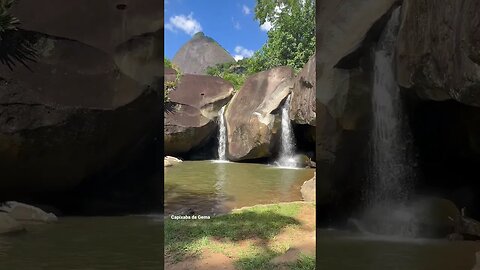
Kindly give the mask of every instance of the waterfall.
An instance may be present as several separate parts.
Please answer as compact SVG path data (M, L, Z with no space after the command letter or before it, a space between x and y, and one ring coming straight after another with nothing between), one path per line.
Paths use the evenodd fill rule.
M371 136L371 169L369 177L370 184L367 192L368 208L364 218L375 221L375 231L384 234L411 236L415 234L415 223L406 205L412 186L413 172L409 155L407 138L409 134L409 128L405 120L399 88L395 80L393 65L396 39L399 27L400 8L397 8L393 13L380 39L375 52L374 83L372 97L373 124Z
M291 99L291 95L289 95L286 100L282 108L281 117L281 146L279 159L276 163L281 167L296 167L297 163L294 155L295 153L295 148L293 132L289 115L289 111Z
M218 114L218 120L219 118L218 125L219 123L218 143L218 160L222 161L226 161L226 140L227 142L226 126L224 114L226 106L226 105L221 108L221 109Z

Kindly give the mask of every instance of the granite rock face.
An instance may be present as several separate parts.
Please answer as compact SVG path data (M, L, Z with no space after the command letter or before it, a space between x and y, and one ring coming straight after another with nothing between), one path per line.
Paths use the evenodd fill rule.
M313 178L309 180L304 182L301 188L302 198L303 196L304 201L308 201L315 202L316 200L316 176L315 174Z
M451 0L429 1L421 1L405 0L403 6L403 17L402 24L398 38L397 51L397 78L400 86L413 89L421 98L438 101L452 99L468 105L480 106L480 2L473 0L467 0L455 1Z
M213 39L204 35L201 31L194 35L192 39L182 46L178 52L175 55L172 61L180 70L184 74L189 74L206 75L207 68L223 63L234 62L235 60L232 56Z
M169 95L170 101L178 103L192 106L199 109L205 117L212 119L216 118L220 109L232 98L234 89L231 83L221 78L207 75L196 75L186 74L181 77L175 90L172 91Z
M166 154L173 155L179 155L187 153L193 149L201 147L211 139L217 129L216 119L221 108L229 102L233 94L233 86L228 82L220 78L206 75L198 75L186 74L182 76L175 89L171 91L169 95L170 101L166 106L164 128L165 139L164 143Z
M275 144L278 139L278 133L281 121L279 109L285 99L290 93L293 86L292 80L293 76L293 70L288 67L279 67L273 69L254 74L248 78L242 87L233 98L227 108L225 114L225 118L227 125L227 157L231 160L235 161L270 157Z
M114 57L115 63L121 71L122 73L144 85L160 85L162 75L164 74L163 55L163 35L162 37L163 28L158 31L150 33L146 33L138 36L133 37L127 41L117 46L115 50Z
M35 32L23 31L18 34L30 41L37 52L36 62L28 62L29 70L22 66L17 66L12 70L0 64L0 137L0 168L2 175L0 182L0 198L14 198L18 195L25 195L35 192L60 192L72 189L93 176L107 170L113 174L119 168L119 164L138 157L141 153L135 151L143 146L154 144L153 138L160 133L159 127L161 112L159 92L148 88L120 73L112 59L107 53L76 41Z
M315 60L315 55L313 55L296 77L294 80L294 85L292 91L292 95L289 114L291 120L296 124L300 124L314 126L316 125L316 93Z
M35 0L23 0L17 2L13 9L13 13L21 22L21 28L54 36L62 37L80 42L97 48L109 54L113 54L117 46L135 36L156 31L163 27L163 4L156 0L138 0L125 3L114 1L81 0L70 2L59 0L48 0L40 2Z

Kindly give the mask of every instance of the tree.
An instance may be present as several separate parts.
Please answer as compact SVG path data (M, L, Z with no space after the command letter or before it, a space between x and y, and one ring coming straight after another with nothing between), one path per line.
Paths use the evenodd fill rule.
M257 4L255 8L255 15L260 24L269 23L273 26L268 33L268 39L265 45L258 51L254 55L249 61L249 73L262 71L274 67L285 65L289 66L296 70L300 70L315 52L315 0L257 0Z
M248 67L248 63L249 65L248 59L243 59L236 62L217 64L216 66L207 68L207 73L208 75L220 77L229 82L232 83L235 92L239 90L243 85L246 79L249 74L247 73Z

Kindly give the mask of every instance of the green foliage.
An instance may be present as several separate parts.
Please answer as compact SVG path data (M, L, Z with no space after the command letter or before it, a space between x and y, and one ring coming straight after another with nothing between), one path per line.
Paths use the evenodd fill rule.
M220 64L216 65L217 66L207 68L207 74L220 77L229 82L234 86L234 91L238 91L243 85L248 75L252 74L248 72L248 59L244 59L237 62L233 62Z
M296 0L257 0L257 4L255 8L255 15L261 24L269 21L274 26L268 33L268 40L266 44L249 59L249 72L251 73L263 71L274 67L286 65L291 67L296 70L300 70L315 52L315 0L309 0L300 1Z
M220 77L232 83L236 92L240 89L249 75L276 67L281 66L289 66L296 71L300 70L308 61L311 56L315 53L315 0L309 0L299 1L297 0L257 0L257 4L255 8L255 15L257 20L262 24L269 21L274 26L268 33L268 39L265 45L250 58L239 60L241 61L222 64L206 69L209 75Z
M164 57L164 66L166 67L173 68L173 63L166 57Z
M315 269L316 265L316 262L315 257L306 255L305 254L301 254L300 258L290 266L290 269L293 270L310 270Z
M284 229L288 227L300 228L301 224L296 218L300 210L302 205L297 203L285 204L258 206L237 211L226 215L214 217L209 220L177 220L165 219L165 250L168 256L177 261L193 256L198 255L204 248L211 247L213 243L210 239L219 239L224 243L230 243L233 248L239 241L251 239L261 239L267 241L274 241L276 236ZM249 257L263 255L254 249L251 254L245 254ZM271 251L267 254L271 259ZM260 252L266 252L262 248Z
M182 74L179 68L175 65L166 57L164 57L164 67L166 67L173 68L176 72L176 76L175 81L164 81L164 102L168 102L170 101L169 97L169 93L174 90L176 89L177 85L181 78Z

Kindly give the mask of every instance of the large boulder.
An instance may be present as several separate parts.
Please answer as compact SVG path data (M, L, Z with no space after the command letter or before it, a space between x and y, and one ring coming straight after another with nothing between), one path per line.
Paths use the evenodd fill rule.
M0 65L0 77L8 81L18 81L30 92L26 94L21 92L14 95L12 93L0 92L5 103L14 101L28 103L36 103L54 106L58 105L74 107L95 108L114 108L124 105L138 97L142 93L143 87L133 80L120 73L109 55L102 51L77 41L65 39L36 32L20 31L17 35L17 40L26 40L31 44L37 55L35 62L27 62L28 68L18 64L12 71L6 65Z
M219 77L204 75L198 75L184 74L181 78L176 88L169 95L170 101L182 104L189 105L198 109L201 111L202 115L210 119L216 118L220 109L228 103L232 97L234 89L231 83Z
M188 105L170 102L170 103L165 104L166 109L164 113L164 148L165 154L172 155L180 155L185 154L196 148L203 146L209 139L211 135L215 132L216 124L210 119L205 117L198 108Z
M262 158L271 156L277 139L280 125L280 114L279 107L291 91L292 85L293 69L286 67L280 67L254 74L248 78L242 87L233 98L227 108L225 114L225 118L227 125L227 157L231 160L235 161Z
M152 33L146 33L132 38L116 47L114 55L114 59L116 64L123 73L136 81L145 85L150 85L155 84L156 86L160 85L161 77L164 73L164 68L163 59L164 55L163 46L163 29L160 30Z
M317 99L316 108L317 116L316 143L316 162L318 177L323 180L319 182L320 194L316 205L323 213L324 220L345 221L358 206L363 195L361 190L364 186L368 163L368 145L371 123L371 95L373 87L373 73L372 50L375 46L392 13L398 6L399 1L393 0L380 1L370 0L354 0L350 1L320 1L317 7L317 20L316 90Z
M3 234L19 232L24 231L25 229L20 223L6 213L4 213L0 212L0 235Z
M305 181L301 187L301 191L303 200L306 201L311 201L315 202L316 200L316 175L314 175L314 176L312 179Z
M154 145L154 137L160 134L161 118L160 97L158 92L144 87L119 72L110 57L102 51L75 41L33 32L21 32L33 45L39 55L35 62L28 62L29 70L21 66L16 66L12 71L0 65L0 166L1 175L0 184L0 199L8 199L32 193L51 192L59 192L72 189L84 181L107 171L109 176L120 170L120 164L124 165L144 154L138 149Z
M296 77L294 81L292 92L289 115L291 120L296 124L316 126L316 86L315 59L315 55L313 55Z
M175 69L169 67L165 67L164 74L164 81L167 82L175 82L177 78L177 73Z
M397 78L400 85L406 88L411 88L417 92L419 96L425 99L438 100L452 99L469 105L480 106L480 11L480 2L475 0L453 1L455 0L424 1L405 0L403 6L403 21L398 38L397 53Z
M297 143L296 142L297 149L308 149L310 152L314 147L316 139L316 84L315 61L315 55L313 55L295 78L292 93L289 111L289 116L292 121L292 125Z
M180 49L175 55L172 61L184 74L196 74L205 75L208 67L212 67L218 64L232 62L236 61L233 57L213 39L204 35L201 31L194 35L192 39L182 46Z
M339 99L345 96L338 88L342 88L343 83L349 75L347 72L337 69L339 63L346 57L361 47L367 37L367 34L375 24L377 22L388 13L392 6L398 0L387 0L383 1L371 0L353 0L351 1L321 1L317 9L317 16L319 19L317 32L318 34L316 70L317 74L317 97L320 102L326 106L330 114L335 118L341 117L344 110L344 106L345 102Z
M175 89L171 91L169 95L170 101L166 106L165 114L164 139L165 153L172 155L180 155L185 154L194 149L200 148L207 143L215 133L217 129L216 119L221 108L229 102L233 94L233 86L228 82L218 77L203 75L196 75L186 74L182 76Z
M102 50L112 55L117 46L134 36L159 30L163 25L163 3L157 0L137 0L132 2L124 1L111 1L81 0L67 2L63 0L49 0L45 1L29 0L17 1L12 13L22 22L22 29L45 33L50 35L57 36L79 41Z
M382 27L386 24L396 0L381 1L367 0L354 0L337 3L333 1L322 1L318 7L319 17L318 28L319 40L317 45L316 68L317 80L316 89L317 101L316 108L318 116L317 143L317 161L334 162L337 147L343 140L342 133L365 129L365 119L369 117L372 82L371 83L372 72L370 52L372 44L382 31Z
M59 219L52 213L48 213L37 207L26 204L13 201L8 201L10 202L6 202L0 206L0 211L8 213L11 217L18 221L23 222L37 222L48 223L55 222Z

